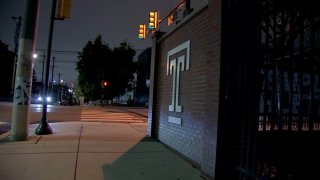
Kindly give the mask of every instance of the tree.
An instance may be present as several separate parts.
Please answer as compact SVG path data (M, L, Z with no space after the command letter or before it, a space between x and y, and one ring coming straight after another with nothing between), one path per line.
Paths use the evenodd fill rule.
M102 74L104 62L103 61L109 57L111 51L107 44L104 44L100 35L93 41L95 42L89 41L83 49L83 50L79 55L79 60L77 63L77 69L79 73L78 82L79 87L80 87L82 92L86 98L99 99L101 98L102 88L100 82L102 78Z
M107 74L106 78L110 79L110 87L111 93L113 97L121 95L125 92L126 88L128 88L128 84L133 78L133 73L135 72L136 68L136 63L133 62L133 58L135 54L135 50L126 42L122 42L119 47L114 48L113 53L114 55L114 59L112 63L113 68L110 69L111 74Z
M0 72L0 77L1 85L0 92L0 96L10 97L11 95L11 90L13 74L14 57L14 53L8 49L8 45L7 45L0 40L0 65L2 68L2 70Z
M78 84L82 92L86 99L110 99L114 97L118 96L124 93L127 85L130 80L135 67L133 61L133 57L135 53L134 49L126 42L120 43L120 46L113 49L110 49L108 45L102 41L102 38L99 34L94 41L95 42L89 41L78 56L79 60L77 63L77 70L79 73L78 80ZM107 86L103 85L104 81L108 82Z

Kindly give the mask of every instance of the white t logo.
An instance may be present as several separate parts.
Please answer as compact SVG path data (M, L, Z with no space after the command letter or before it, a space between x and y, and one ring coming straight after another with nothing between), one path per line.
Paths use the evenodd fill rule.
M180 77L180 73L185 70L185 60L184 62L185 55L181 56L176 59L171 60L170 63L170 70L169 74L172 75L173 75L173 79L172 98L172 102L170 106L169 104L169 111L174 112L181 112L182 110L182 106L179 105L179 93Z
M179 90L180 84L180 73L186 70L189 70L190 66L190 40L189 40L173 49L168 52L167 59L167 76L171 75L173 76L172 89L172 98L171 103L169 106L169 111L172 112L182 112L182 107L179 103L179 96L180 88ZM181 118L180 118L169 116L169 122L175 121L173 123L181 124ZM178 54L176 54L182 51L186 51L186 53ZM175 59L169 58L173 56L177 57Z

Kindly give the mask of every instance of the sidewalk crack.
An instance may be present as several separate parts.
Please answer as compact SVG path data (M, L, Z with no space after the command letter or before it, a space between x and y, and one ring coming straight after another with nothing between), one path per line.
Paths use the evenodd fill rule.
M78 164L79 152L81 140L82 133L83 127L83 123L81 123L80 134L79 135L78 144L76 158L75 166L74 173L74 180L78 179L77 178L77 170Z
M35 144L39 144L38 143L42 138L44 136L40 136L37 140Z

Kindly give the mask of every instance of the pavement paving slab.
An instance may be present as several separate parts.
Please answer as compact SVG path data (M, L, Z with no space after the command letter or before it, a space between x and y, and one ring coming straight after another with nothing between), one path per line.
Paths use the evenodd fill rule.
M106 163L102 165L103 170L104 180L126 180L130 179L139 180L150 180L148 179L157 180L202 180L204 179L200 172L193 167L181 158L168 149L163 145L146 137L141 141L139 142L115 161L111 164Z
M115 180L174 180L201 180L205 179L198 170L159 142L152 139L146 136L147 123L113 123L91 122L58 122L49 124L54 133L49 135L35 135L33 130L37 127L37 123L29 126L30 137L26 141L8 142L4 141L0 142L0 179L9 180ZM9 133L1 135L0 139L8 137Z
M13 154L0 154L0 179L7 180L72 180L74 177L76 158L77 154L75 153L49 153L51 154L43 153L17 153Z
M78 162L76 174L76 180L103 180L104 176L103 171L103 165L106 164L111 164L123 155L123 153L94 153L90 152L92 153L79 153L78 158Z

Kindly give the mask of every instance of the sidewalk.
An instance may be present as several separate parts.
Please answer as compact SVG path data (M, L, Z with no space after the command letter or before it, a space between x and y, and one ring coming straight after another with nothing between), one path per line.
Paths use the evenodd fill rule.
M26 141L16 142L7 142L3 141L10 133L0 134L0 167L0 179L7 180L199 180L205 179L198 170L194 168L188 163L160 143L145 136L147 123L120 124L114 123L61 122L50 124L54 132L52 135L38 136L34 135L34 130L38 125L29 125L30 138Z

